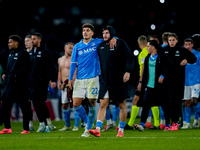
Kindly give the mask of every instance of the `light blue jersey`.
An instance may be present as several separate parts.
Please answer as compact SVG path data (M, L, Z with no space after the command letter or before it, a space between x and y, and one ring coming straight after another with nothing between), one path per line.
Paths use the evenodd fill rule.
M185 67L185 86L192 86L198 84L200 84L200 52L197 51L193 49L192 53L197 57L197 62L193 64L191 64L187 63Z
M77 73L76 78L79 79L87 79L95 77L99 75L100 75L100 64L98 55L97 50L98 45L102 42L103 42L103 39L94 39L92 38L90 42L86 44L87 43L83 43L83 38L79 43L75 44L75 45L73 49L71 61L70 73L69 80L72 80L75 69L74 68L75 64L77 64Z

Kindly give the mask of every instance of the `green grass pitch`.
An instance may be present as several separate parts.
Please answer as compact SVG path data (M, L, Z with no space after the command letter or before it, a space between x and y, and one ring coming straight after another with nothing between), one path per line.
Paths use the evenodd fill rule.
M136 130L125 130L125 136L122 138L116 137L117 133L118 132L113 129L106 132L101 132L101 137L97 138L93 136L86 138L80 137L84 130L83 128L79 128L79 131L69 131L61 132L57 131L64 126L64 121L56 121L52 123L57 127L57 130L53 131L49 133L36 133L36 131L32 131L30 134L24 135L19 134L22 130L22 122L12 122L11 124L13 133L11 134L0 135L0 150L8 150L12 149L19 150L25 149L30 150L36 149L37 150L41 150L39 149L46 150L84 150L115 150L113 149L122 150L158 150L190 150L188 149L195 150L200 150L200 129L195 129L172 131L165 132L162 130L150 130L146 128L144 132L140 132ZM34 126L35 130L37 130L39 122L34 122ZM0 130L4 129L4 125L0 126ZM71 121L73 126L74 121ZM139 122L139 120L136 121Z

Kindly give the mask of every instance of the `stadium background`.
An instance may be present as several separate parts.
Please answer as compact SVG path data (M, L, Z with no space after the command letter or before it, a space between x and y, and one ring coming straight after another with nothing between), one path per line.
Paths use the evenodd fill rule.
M82 24L87 22L92 23L95 27L95 37L101 37L101 27L108 24L114 26L117 32L117 37L124 39L127 43L132 51L138 48L137 39L141 34L148 35L152 34L161 37L162 33L167 31L176 33L179 37L179 44L182 44L183 39L187 38L187 37L200 32L199 12L198 7L198 3L193 1L167 0L148 0L120 1L79 1L75 0L71 1L50 0L52 1L44 0L25 1L19 0L0 0L0 62L5 70L8 54L9 52L7 46L8 37L12 34L17 34L24 38L28 33L38 32L42 33L46 39L47 43L47 47L54 55L55 63L63 53L64 44L69 41L76 43L82 38L81 27ZM137 84L137 78L132 83ZM133 71L137 72L137 68Z

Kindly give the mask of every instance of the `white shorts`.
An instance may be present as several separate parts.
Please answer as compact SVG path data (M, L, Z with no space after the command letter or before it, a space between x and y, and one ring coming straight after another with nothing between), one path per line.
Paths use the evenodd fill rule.
M109 96L108 91L107 91L104 96L104 98L109 98Z
M63 89L65 90L61 90L62 95L61 100L62 104L70 103L70 100L67 95L67 88Z
M192 98L199 98L200 86L200 84L197 84L193 86L185 86L184 89L184 96L183 100L190 100Z
M88 79L76 79L74 85L73 94L73 98L84 98L86 97L90 99L96 99L98 98L99 86L99 76L96 76L96 77Z

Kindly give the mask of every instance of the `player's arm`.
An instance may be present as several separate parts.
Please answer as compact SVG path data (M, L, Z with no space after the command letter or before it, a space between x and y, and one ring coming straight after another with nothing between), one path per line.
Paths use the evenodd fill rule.
M58 60L58 83L57 88L60 89L62 84L61 82L62 80L62 76L61 72L60 63L59 64L60 60L60 57Z
M72 89L74 81L73 79L76 69L77 59L78 55L77 54L77 50L76 45L75 45L72 52L72 55L70 68L69 79L69 83L68 84L70 89Z

